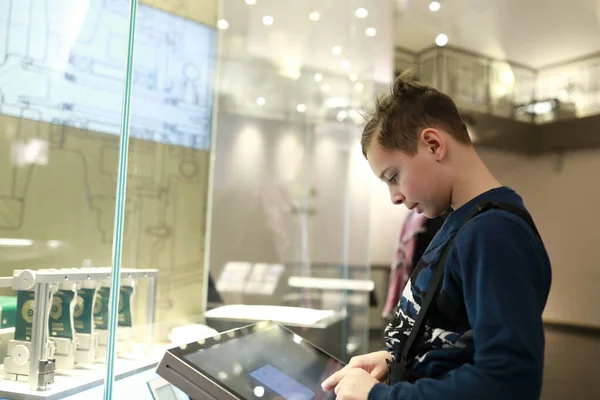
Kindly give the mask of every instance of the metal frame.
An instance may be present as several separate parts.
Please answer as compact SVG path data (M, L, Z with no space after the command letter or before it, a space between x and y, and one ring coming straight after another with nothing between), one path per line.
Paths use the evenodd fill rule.
M167 351L156 370L157 374L180 389L192 399L223 400L239 400L239 398L225 389L209 378L193 368L169 351Z
M166 352L158 366L156 372L166 380L177 387L193 399L227 400L240 399L241 394L235 393L233 389L226 386L228 384L215 380L203 372L201 367L195 368L186 361L187 356L201 350L222 344L232 340L237 340L249 334L267 331L277 328L294 337L299 336L292 329L272 321L262 321L257 323L222 332L217 336L170 349ZM338 358L332 355L310 341L303 338L301 342L321 353L326 357L337 362L342 369L346 364Z
M32 324L32 329L30 355L29 384L30 389L35 391L41 389L38 381L39 371L39 363L44 351L44 347L48 340L48 315L52 294L56 289L56 284L67 281L77 282L93 280L99 281L112 278L112 267L103 268L84 268L69 270L15 270L12 277L0 278L0 287L11 287L15 290L34 290L34 318ZM151 351L154 345L154 333L156 296L158 269L122 269L119 275L123 278L129 278L148 279L146 323L152 327L147 339L147 354Z

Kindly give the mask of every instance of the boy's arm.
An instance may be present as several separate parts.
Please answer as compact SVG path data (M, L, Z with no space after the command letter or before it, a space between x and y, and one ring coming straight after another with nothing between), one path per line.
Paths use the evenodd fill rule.
M404 399L419 400L439 399L460 400L469 398L502 399L538 399L540 395L543 369L544 338L543 325L541 317L549 291L551 276L546 253L540 241L524 222L501 211L488 211L485 215L474 219L463 228L455 242L457 256L460 264L464 298L469 319L473 329L475 353L474 364L463 365L440 380L425 378L413 384L402 382L391 387L383 384L376 385L369 394L369 400L381 399L398 400Z

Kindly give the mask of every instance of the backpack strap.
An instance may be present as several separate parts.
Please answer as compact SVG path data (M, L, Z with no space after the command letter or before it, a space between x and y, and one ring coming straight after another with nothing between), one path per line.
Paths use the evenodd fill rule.
M449 253L453 246L455 239L460 231L471 219L484 212L493 209L500 209L511 213L523 219L539 237L539 233L530 215L525 210L508 203L485 201L485 200L477 204L476 208L465 220L452 239L446 243L428 286L424 299L408 338L405 343L400 354L398 354L398 346L396 346L395 356L397 361L393 362L388 360L389 380L391 385L403 381L413 382L421 378L408 369L409 356L416 340L422 333L424 322L430 307L441 288L445 267Z
M479 211L479 213L487 210L497 208L511 213L523 219L531 228L537 236L541 237L532 218L530 214L521 208L509 203L497 202L483 201L476 206Z

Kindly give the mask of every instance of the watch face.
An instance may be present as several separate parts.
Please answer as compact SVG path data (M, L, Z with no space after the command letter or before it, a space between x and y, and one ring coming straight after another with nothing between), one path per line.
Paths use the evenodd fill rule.
M74 314L73 314L75 318L79 318L82 316L83 312L84 301L82 297L81 296L77 296L77 298L74 310Z
M30 324L31 324L33 320L34 310L34 300L30 300L26 301L22 309L22 316L25 321Z
M52 319L57 320L62 316L63 310L62 299L59 297L55 295L53 298L50 316Z

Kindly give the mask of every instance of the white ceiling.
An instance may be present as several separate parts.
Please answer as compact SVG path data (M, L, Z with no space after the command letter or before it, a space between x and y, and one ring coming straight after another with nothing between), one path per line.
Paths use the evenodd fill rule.
M361 75L365 79L387 82L393 77L393 15L394 5L393 0L376 0L376 8L372 0L257 0L250 6L243 0L223 0L220 15L230 23L222 36L222 50L228 57L243 58L249 56L271 60L288 69L299 68L315 69L346 76L350 73ZM355 10L361 7L367 8L368 14L367 18L358 18ZM368 27L375 27L378 33L373 37L369 37L364 33ZM308 16L313 12L318 12L321 18L317 21L311 21ZM270 16L274 19L272 25L265 25L262 20L266 16ZM341 46L341 54L333 54L331 49L336 46Z
M449 38L449 44L497 58L506 59L533 67L538 67L586 55L600 51L600 0L438 0L441 4L441 9L435 13L428 10L429 0L396 0L395 32L397 45L415 51L419 51L434 45L435 37L440 33L445 33Z

